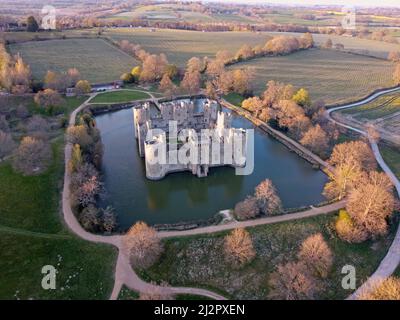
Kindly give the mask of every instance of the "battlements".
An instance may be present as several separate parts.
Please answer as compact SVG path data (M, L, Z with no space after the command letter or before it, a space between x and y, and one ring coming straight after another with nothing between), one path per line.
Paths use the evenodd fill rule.
M166 102L159 105L159 109L146 102L141 107L133 108L134 128L135 135L139 148L139 155L145 158L146 172L146 177L152 180L158 180L173 172L190 171L199 177L207 177L210 167L223 166L241 167L245 165L245 130L231 127L232 118L230 114L221 111L217 102L211 100L203 99L194 101L190 100L182 100ZM239 162L234 151L239 150L241 160Z

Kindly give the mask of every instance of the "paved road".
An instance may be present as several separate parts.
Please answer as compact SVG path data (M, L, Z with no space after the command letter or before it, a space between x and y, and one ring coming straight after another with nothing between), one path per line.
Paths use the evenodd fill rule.
M400 91L400 88L393 88L395 89L390 89L379 92L362 101L355 103L334 108L327 110L326 115L328 119L341 126L358 133L368 138L373 152L379 165L382 169L390 178L394 185L399 197L400 197L400 182L396 176L385 162L379 150L378 144L374 140L369 137L367 133L359 128L355 128L347 124L342 123L332 117L332 113L339 110L355 107L369 102L384 94L396 91ZM374 283L378 280L384 279L391 276L399 265L400 263L400 227L398 227L395 237L386 255L376 270L361 287L356 290L348 299L354 300L358 298L361 293L369 290Z

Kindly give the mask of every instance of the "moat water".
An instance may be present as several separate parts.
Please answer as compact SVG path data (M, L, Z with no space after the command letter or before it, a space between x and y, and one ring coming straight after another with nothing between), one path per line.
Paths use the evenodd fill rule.
M235 176L235 169L229 167L211 168L207 178L198 178L187 172L170 174L161 181L149 181L145 176L145 169L144 160L138 156L138 147L134 134L132 110L126 109L97 116L96 121L99 128L104 146L103 168L105 187L107 193L102 205L110 205L115 208L121 229L128 228L137 221L144 221L151 224L174 223L212 218L220 210L233 208L235 204L254 192L254 187L266 178L271 179L276 187L285 208L291 208L320 203L324 198L321 193L328 178L320 171L313 169L312 165L289 150L283 145L259 129L255 129L255 146L254 169L253 174L246 176ZM246 119L234 114L232 125L239 128L254 128L253 124Z

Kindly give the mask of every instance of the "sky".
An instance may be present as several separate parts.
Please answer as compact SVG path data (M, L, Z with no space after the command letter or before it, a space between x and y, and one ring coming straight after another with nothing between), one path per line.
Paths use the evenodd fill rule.
M258 3L275 4L312 5L331 5L333 4L347 6L367 6L380 7L385 6L400 7L400 0L246 0L213 0L219 2L244 3Z

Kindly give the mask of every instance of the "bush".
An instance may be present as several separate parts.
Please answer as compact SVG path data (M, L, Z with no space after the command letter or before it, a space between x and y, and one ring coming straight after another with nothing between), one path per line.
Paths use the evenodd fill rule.
M247 197L246 199L236 205L234 209L234 214L238 220L244 220L254 218L259 214L259 209L257 201L258 200L254 197Z
M26 175L38 174L44 171L49 163L51 159L51 149L48 143L45 142L32 137L26 137L22 139L21 143L16 151L13 162L13 166L15 170L19 171Z
M319 233L308 237L301 245L300 251L298 255L299 260L305 264L310 270L312 270L314 275L324 278L326 278L332 266L333 262L333 256L332 252L325 241L321 233Z
M235 266L240 266L245 264L251 261L256 255L250 235L245 229L234 229L230 234L225 237L224 242L224 251L226 260L231 263Z
M124 237L124 243L129 252L131 260L133 267L146 268L150 267L152 265L157 261L163 250L161 242L157 234L156 230L148 226L143 222L137 222L127 233Z
M367 232L363 229L355 225L352 219L346 210L340 210L339 215L336 221L335 226L336 231L339 237L343 240L350 243L360 243L366 240L368 236Z

